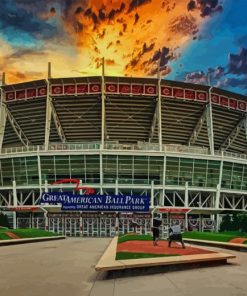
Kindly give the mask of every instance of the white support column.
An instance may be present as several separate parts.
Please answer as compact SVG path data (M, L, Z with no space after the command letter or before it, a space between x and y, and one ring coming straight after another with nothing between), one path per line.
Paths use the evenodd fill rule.
M164 156L163 173L163 181L162 196L162 206L164 206L164 202L165 188L166 173L166 155Z
M247 142L247 115L245 115L244 127L245 129L245 136Z
M45 220L45 230L48 231L49 222L48 219L48 212L46 209L44 214ZM48 192L48 183L46 179L45 182L45 192Z
M37 155L38 170L39 178L39 183L40 197L42 193L42 181L41 168L40 155ZM39 149L39 146L38 147Z
M118 179L116 179L115 184L115 195L118 195L119 193L118 183Z
M3 106L3 102L5 101L5 97L4 99L5 94L3 89L4 88L0 87L0 97L1 95L0 102L0 152L1 152L4 136L5 128L7 119L7 115L5 106ZM2 78L2 87L5 83L5 74L3 71Z
M188 188L189 190L188 182L185 182L185 207L188 208L189 206L189 191Z
M216 188L216 194L215 205L215 209L220 209L220 203L221 187L222 180L223 164L223 160L221 160L220 168L219 181ZM219 222L219 214L216 214L215 226L215 230L218 232L220 227Z
M151 208L155 207L154 206L154 182L152 179L151 184Z
M103 160L102 151L100 151L100 194L103 194Z
M50 91L50 84L48 80L47 81L47 89L46 106L46 116L45 133L45 150L48 150L49 141L50 133L51 122L52 110L51 106L49 93Z
M162 151L163 140L162 137L162 112L161 95L161 78L160 67L158 70L158 102L158 127L159 143L159 150Z
M80 235L82 238L83 234L83 224L82 211L80 211L80 216L79 220L80 226L79 225L80 229ZM79 194L82 195L83 193L82 189L79 189ZM81 188L82 184L82 180L81 179L79 185Z
M4 138L5 129L7 118L7 114L5 104L4 106L2 102L3 98L3 91L1 88L1 98L0 115L0 151L1 151Z
M104 149L105 135L105 129L106 131L105 122L105 62L103 57L102 60L102 77L101 94L101 107L102 111L101 116L101 139L102 149Z
M206 112L207 128L209 142L210 150L210 154L213 155L214 155L214 138L213 123L212 106L211 97L211 93L212 87L210 87L209 90L209 102L206 108Z
M221 160L220 166L220 170L219 179L216 189L216 193L215 208L217 209L221 208L219 207L220 205L220 200L221 186L222 180L223 164L223 160Z
M17 197L16 182L17 181L13 181L13 206L17 207L18 204ZM15 210L13 213L13 228L16 229L17 227L17 215Z

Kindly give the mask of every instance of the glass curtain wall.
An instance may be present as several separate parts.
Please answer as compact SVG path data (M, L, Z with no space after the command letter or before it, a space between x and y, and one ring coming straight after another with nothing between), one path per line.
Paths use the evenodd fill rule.
M113 155L102 155L103 179L103 184L114 184L118 178L119 184L123 184L150 185L153 180L155 185L163 185L164 156L153 156ZM46 179L49 183L66 178L76 178L82 180L83 183L96 184L100 184L100 155L55 155L53 156L40 156L41 177L43 185ZM184 186L187 181L190 186L198 187L215 188L219 182L220 168L220 161L200 159L170 157L166 157L165 185ZM39 181L38 164L38 158L34 156L30 157L4 158L0 159L0 186L11 186L14 179L17 185L37 185ZM247 190L247 165L223 161L223 167L221 188L235 190Z

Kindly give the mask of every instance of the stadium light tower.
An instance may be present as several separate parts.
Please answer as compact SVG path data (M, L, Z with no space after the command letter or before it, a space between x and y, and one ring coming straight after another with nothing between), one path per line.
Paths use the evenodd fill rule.
M209 71L207 74L208 85L209 87L209 103L207 107L207 126L209 141L210 151L211 155L214 155L214 139L213 124L212 107L211 92L213 88L213 86L211 86L210 75Z
M161 79L160 64L161 60L159 60L158 69L157 77L158 79L158 125L159 141L159 150L162 151L162 124L161 120L162 116L161 111Z

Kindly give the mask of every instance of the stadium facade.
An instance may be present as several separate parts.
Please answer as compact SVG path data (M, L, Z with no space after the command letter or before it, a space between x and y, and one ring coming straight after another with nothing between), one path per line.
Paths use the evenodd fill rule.
M142 78L110 77L102 75L95 77L51 78L10 85L3 84L1 88L0 165L0 208L13 218L13 227L33 227L44 228L68 235L87 236L111 236L115 234L117 224L119 232L131 231L133 217L141 226L136 230L145 233L150 232L150 213L140 214L73 212L63 212L59 205L40 205L39 200L42 193L58 191L75 192L75 184L71 183L52 184L64 179L78 179L80 183L94 189L97 194L111 194L148 195L151 199L151 210L155 208L163 212L164 226L172 219L178 219L183 227L213 230L219 227L219 214L230 212L246 212L247 208L247 97L212 87L158 79Z

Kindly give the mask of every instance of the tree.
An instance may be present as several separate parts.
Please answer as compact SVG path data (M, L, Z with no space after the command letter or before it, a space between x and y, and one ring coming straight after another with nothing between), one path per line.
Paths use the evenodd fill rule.
M1 227L5 227L9 228L8 218L7 215L6 215L2 213L0 213L0 227L3 226Z
M240 215L239 215L235 213L234 213L232 217L231 229L229 230L235 231L239 231L240 229L240 219L241 221Z
M241 232L246 232L247 234L247 215L240 215L240 228Z
M222 221L220 227L220 232L232 230L231 227L232 229L232 223L231 218L229 214L228 214L224 216L223 215Z

